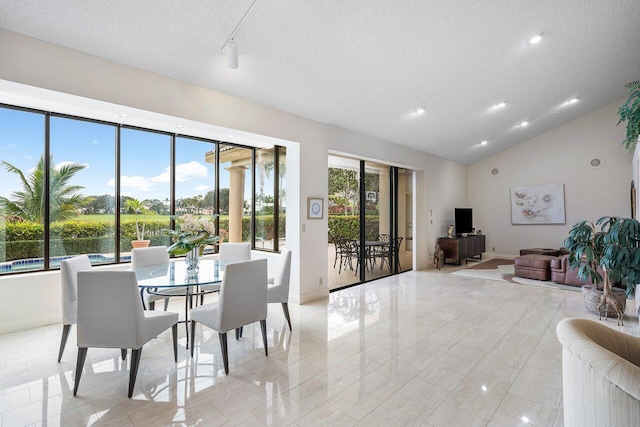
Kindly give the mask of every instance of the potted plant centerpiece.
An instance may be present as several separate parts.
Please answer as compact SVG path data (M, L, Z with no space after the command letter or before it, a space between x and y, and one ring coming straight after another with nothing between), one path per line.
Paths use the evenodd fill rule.
M203 254L205 246L217 244L221 238L216 235L215 215L209 218L201 217L190 214L186 214L178 217L173 216L172 219L176 219L176 230L166 230L172 237L173 244L167 248L167 252L174 255L186 255L187 270L197 270L199 257Z
M131 241L133 248L147 248L150 244L150 240L144 240L145 226L145 215L150 212L145 203L140 201L136 199L130 199L125 202L125 208L130 211L134 212L135 217L136 239ZM141 226L140 228L139 215L142 215Z
M610 217L606 216L599 219L595 224L588 221L582 221L575 224L570 231L564 244L569 252L569 263L572 270L578 269L578 277L585 282L591 281L594 285L586 285L582 287L586 308L596 314L603 314L603 310L607 309L610 315L613 311L607 307L597 308L601 303L601 296L614 297L621 302L623 311L626 304L626 298L633 290L634 285L640 281L640 222L632 218ZM627 290L612 288L614 284L621 285ZM599 266L604 275L598 271Z

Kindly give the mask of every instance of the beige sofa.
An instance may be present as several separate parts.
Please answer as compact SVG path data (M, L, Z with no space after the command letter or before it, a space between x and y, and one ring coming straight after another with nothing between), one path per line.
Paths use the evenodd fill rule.
M564 427L578 426L640 426L640 338L622 333L600 323L584 319L564 319L558 324L556 332L563 347L562 363L563 385Z

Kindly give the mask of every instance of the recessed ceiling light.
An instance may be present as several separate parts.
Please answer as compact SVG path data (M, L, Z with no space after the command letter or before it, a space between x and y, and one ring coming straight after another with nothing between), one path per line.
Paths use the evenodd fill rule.
M573 99L569 99L566 103L567 104L574 104L578 102L578 98L571 98Z
M501 101L503 102L499 102L499 103L494 105L494 109L495 108L497 109L502 108L506 106L506 101Z
M520 127L524 127L528 126L529 122L525 121L521 122L519 125Z
M180 124L179 124L175 126L177 127L176 128L180 129L184 128L184 126Z
M124 113L120 113L119 116L123 118L125 118L129 117L128 115Z
M528 40L528 42L530 45L534 45L540 42L542 38L542 34L538 34L533 36Z
M480 145L485 145L489 142L485 140L484 140L480 142Z
M420 107L416 110L416 114L421 114L425 113L426 109L425 107Z

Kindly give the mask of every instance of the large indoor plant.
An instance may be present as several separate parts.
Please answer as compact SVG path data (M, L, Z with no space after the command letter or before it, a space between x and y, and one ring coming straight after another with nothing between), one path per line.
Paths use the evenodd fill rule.
M627 123L626 131L626 138L622 143L630 152L634 152L640 133L640 80L629 83L625 86L628 88L628 98L618 110L619 120L618 124L625 122Z
M575 224L564 242L565 247L569 252L569 264L572 269L578 269L578 277L585 282L591 281L594 285L583 285L583 292L585 296L585 304L590 311L594 311L588 304L588 291L599 292L606 295L611 295L615 293L612 289L613 284L623 285L627 290L626 295L623 291L620 296L626 303L626 296L632 292L634 285L640 281L640 224L636 219L604 216L595 223L588 221L582 221ZM603 276L598 270L598 266L603 272Z

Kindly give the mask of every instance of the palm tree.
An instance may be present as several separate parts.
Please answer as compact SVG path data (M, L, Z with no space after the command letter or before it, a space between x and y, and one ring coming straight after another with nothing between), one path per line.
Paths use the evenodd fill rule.
M40 223L45 223L44 208L46 202L44 189L45 167L44 155L42 156L33 172L27 177L20 169L5 161L0 162L5 166L7 171L18 175L22 183L22 190L13 192L11 200L5 197L0 197L0 207L5 213L18 216L25 220ZM85 187L68 184L74 175L87 166L76 163L67 163L55 168L52 155L50 161L50 187L48 204L50 208L49 217L49 222L64 221L77 216L77 211L92 200L78 192Z

